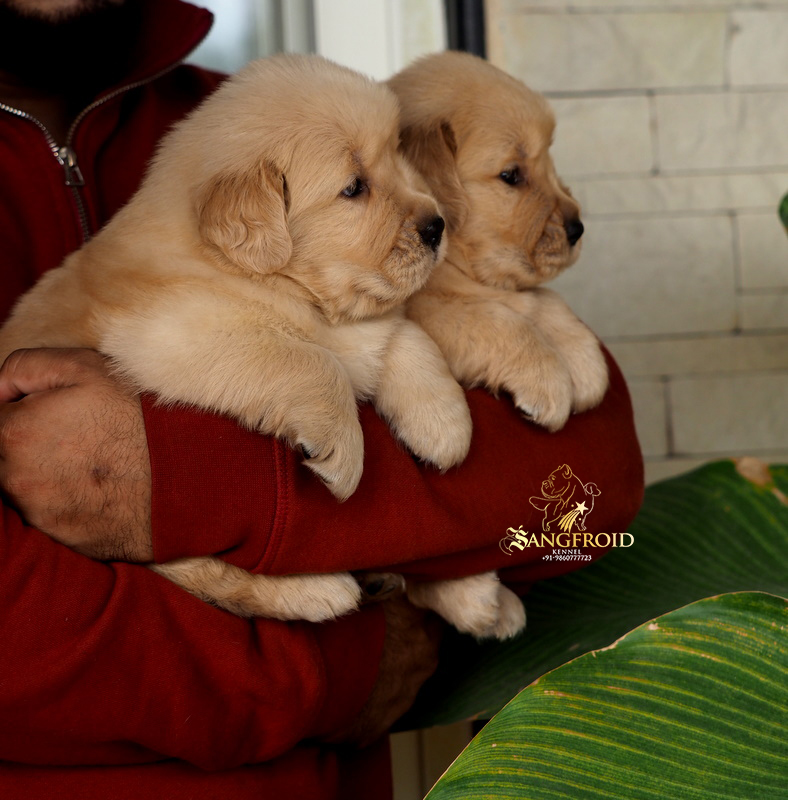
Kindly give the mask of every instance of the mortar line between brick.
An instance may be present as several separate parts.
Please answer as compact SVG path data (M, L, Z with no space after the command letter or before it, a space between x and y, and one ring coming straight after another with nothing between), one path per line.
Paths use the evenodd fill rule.
M647 99L649 111L649 125L652 154L652 176L658 176L661 172L661 168L659 154L660 150L659 145L659 132L658 117L656 105L655 94L652 90L647 93Z
M603 336L603 341L608 344L671 343L693 342L711 339L721 339L728 338L733 335L730 330L702 331L682 331L635 335L629 336ZM783 329L767 329L759 333L751 328L737 335L737 338L756 338L763 335L778 337L787 335ZM784 290L781 294L788 294L788 290Z
M611 89L593 89L571 90L545 89L531 83L531 88L539 91L547 98L551 100L576 99L592 99L642 97L646 91L650 91L661 96L725 95L784 94L788 93L788 87L785 83L767 84L749 84L725 86L721 84L707 85L698 85L678 87L672 86L639 86Z
M665 411L665 430L667 452L668 456L675 454L675 448L673 416L673 410L670 392L670 378L667 376L662 376L663 399Z
M730 207L714 209L688 208L681 209L605 212L586 212L583 217L604 221L650 219L677 219L681 220L699 218L722 217L728 217L734 214L745 212L762 216L774 216L774 207L765 206L739 208L731 209Z
M788 365L781 366L757 366L750 368L719 368L707 371L700 371L696 370L688 371L681 369L674 371L662 369L652 374L642 373L631 374L622 366L628 384L639 384L652 383L656 381L701 381L709 379L731 379L735 380L764 377L768 378L788 376Z
M705 461L726 459L739 457L747 455L757 456L761 455L768 456L778 456L783 452L788 453L783 447L770 448L749 446L741 448L726 448L721 451L679 451L665 458L658 456L643 457L649 463L664 462L674 460L701 460Z
M594 7L579 7L571 3L552 6L533 6L529 8L516 8L508 12L509 16L517 17L524 16L555 16L565 14L581 16L586 15L634 15L644 13L656 14L687 13L704 13L729 11L732 3L722 0L718 3L711 4L675 2L661 3L657 2L647 5L631 5L613 0L609 5L601 3ZM736 3L736 10L781 11L785 8L783 3L764 0L746 0Z
M727 9L725 31L723 46L724 47L723 58L723 84L726 90L730 90L732 82L731 75L732 45L734 33L736 32L737 27L733 20L731 9Z
M788 164L775 164L773 165L760 165L733 167L714 166L695 169L661 169L659 178L744 177L754 175L779 176L788 171ZM654 177L647 171L580 173L572 173L562 170L562 178L568 181L581 181L585 182L641 180Z
M732 210L730 214L731 232L732 260L734 287L734 311L735 315L734 328L734 333L741 333L742 327L742 300L743 280L740 233L738 215Z

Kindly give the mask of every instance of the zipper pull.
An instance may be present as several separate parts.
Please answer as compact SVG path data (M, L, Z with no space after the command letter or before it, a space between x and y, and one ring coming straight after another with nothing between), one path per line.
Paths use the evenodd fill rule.
M84 186L85 182L77 161L75 152L68 146L58 148L57 155L58 160L63 167L65 172L65 185L69 187L80 187Z

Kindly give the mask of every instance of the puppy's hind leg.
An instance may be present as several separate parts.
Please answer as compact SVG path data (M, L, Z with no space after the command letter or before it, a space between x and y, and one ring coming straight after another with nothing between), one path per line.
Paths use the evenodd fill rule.
M361 588L349 573L277 576L253 574L212 557L182 559L157 565L151 565L151 569L197 597L241 617L259 617L283 620L303 620L319 622L337 617L356 609L361 599Z
M386 418L396 434L414 454L443 470L462 462L469 451L472 428L471 418L463 390L452 376L448 367L436 344L419 326L409 320L402 320L389 344L375 401L376 407L382 416Z
M496 638L502 640L516 636L525 628L526 616L522 602L511 590L501 584L495 572L489 572L459 579L430 582L408 582L408 596L413 605L434 610L461 632L471 634L478 639Z

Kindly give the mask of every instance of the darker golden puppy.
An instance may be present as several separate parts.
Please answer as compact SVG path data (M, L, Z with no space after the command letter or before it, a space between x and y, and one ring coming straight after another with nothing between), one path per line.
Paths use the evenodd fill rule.
M511 393L517 406L536 422L553 431L562 427L571 411L581 411L599 404L607 388L607 370L597 340L553 291L534 288L554 277L577 259L583 230L578 206L557 175L549 153L555 122L545 99L502 71L471 55L448 52L425 58L388 81L400 100L402 149L426 180L441 205L450 237L447 258L433 273L426 288L409 301L409 314L437 341L456 378L467 386L482 385Z
M427 57L392 78L388 83L401 101L401 149L422 174L440 204L450 233L447 258L435 268L426 287L409 300L408 312L438 344L456 378L465 385L509 391L518 407L531 419L553 431L562 427L571 412L591 408L600 402L608 385L606 364L595 337L555 293L535 287L553 278L577 259L583 230L578 206L557 175L549 153L555 122L546 100L519 82L473 55L449 52ZM457 582L452 600L456 608L498 609L492 627L495 636L514 635L526 624L521 604L510 591L498 583L494 572ZM413 601L439 610L448 591L443 584L425 584L408 589ZM472 600L474 592L482 592L485 601Z

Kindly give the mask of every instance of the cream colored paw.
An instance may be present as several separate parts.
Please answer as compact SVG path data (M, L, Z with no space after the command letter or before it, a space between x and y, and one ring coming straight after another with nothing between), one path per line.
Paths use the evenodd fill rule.
M504 388L511 393L516 406L531 420L552 432L559 430L564 426L572 410L573 390L572 378L559 359L552 354L523 354L516 374L509 376L504 382Z
M434 610L461 632L470 634L479 639L497 638L506 639L518 634L525 626L525 614L522 604L513 592L502 586L494 572L453 580L408 584L408 595L413 605Z
M337 617L356 609L361 601L361 589L349 573L279 576L253 574L212 557L202 557L177 560L162 564L151 565L151 569L203 600L242 617L257 617L284 620L304 620L318 622Z
M560 296L548 289L540 289L527 295L523 293L518 299L522 304L526 301L531 304L530 313L544 338L556 353L570 376L572 387L571 407L573 412L578 413L595 407L602 401L609 383L607 365L596 336L574 313Z
M358 420L354 418L340 423L329 434L325 434L319 438L317 436L300 438L298 442L307 457L303 463L319 477L338 500L344 501L354 493L362 476L364 455L363 434Z
M469 409L463 392L457 383L444 397L433 397L429 403L415 397L410 412L401 414L396 421L396 432L411 452L441 470L445 470L461 463L466 457L469 451L472 433L472 423Z
M607 364L595 337L589 332L589 336L592 340L583 347L578 349L578 354L582 354L582 358L565 359L571 375L573 388L573 395L572 408L573 412L578 413L591 409L600 404L606 393L609 383Z
M301 620L320 622L338 617L357 609L361 601L362 593L357 581L348 573L336 573L332 574L321 574L282 576L270 576L280 581L281 591L276 614L278 619Z
M505 586L499 583L499 591L498 595L499 609L493 637L502 640L515 637L521 633L526 627L526 614L524 606L520 598L513 592Z

